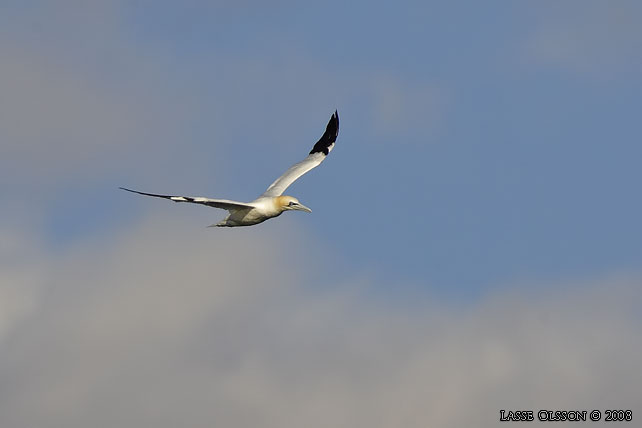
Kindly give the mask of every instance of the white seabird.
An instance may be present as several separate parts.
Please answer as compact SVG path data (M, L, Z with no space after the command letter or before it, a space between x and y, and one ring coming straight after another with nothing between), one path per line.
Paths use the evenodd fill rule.
M324 133L305 159L293 165L282 175L273 182L262 195L253 201L247 203L223 199L214 199L202 197L176 196L147 193L120 187L120 189L143 195L168 199L177 202L186 202L200 204L223 209L229 212L228 216L219 222L210 226L227 227L234 227L255 225L271 218L279 216L285 211L296 210L311 212L311 209L300 203L297 198L290 196L282 196L283 192L295 181L307 172L321 164L333 148L339 131L339 124L338 111L334 112L328 123Z

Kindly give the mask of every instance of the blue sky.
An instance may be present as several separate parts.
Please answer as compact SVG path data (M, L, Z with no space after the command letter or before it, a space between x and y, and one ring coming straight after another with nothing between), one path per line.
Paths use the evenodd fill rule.
M370 6L336 3L226 6L193 1L181 9L170 3L143 2L96 9L57 10L53 20L40 6L17 5L4 16L17 41L46 49L47 61L68 67L105 91L122 91L142 83L145 101L164 104L146 119L151 139L165 133L165 115L182 114L174 136L158 144L128 142L126 133L120 137L123 148L102 173L62 183L59 189L92 201L80 208L58 200L46 205L44 232L58 245L67 245L93 231L119 227L129 217L121 212L143 203L163 210L155 201L137 201L108 188L119 184L162 192L198 192L214 196L252 198L290 163L297 160L320 133L330 112L337 107L343 120L338 155L291 190L316 207L314 217L280 220L303 222L353 267L375 270L377 275L427 281L434 287L462 287L476 291L513 279L551 279L636 270L642 256L639 198L634 198L640 178L637 118L641 108L640 62L629 55L641 41L625 18L639 9L626 1L618 12L594 2L583 6L517 5L498 1L464 14L465 3ZM252 167L238 183L229 178L248 162ZM157 163L141 169L142 157ZM134 165L117 165L123 155ZM184 178L188 173L200 176L198 181ZM91 149L92 141L77 142ZM359 221L345 220L356 213Z
M203 2L62 2L5 2L0 8L0 196L4 202L0 230L4 237L5 299L17 308L0 326L12 340L47 334L42 322L65 310L75 292L136 281L146 291L145 274L130 272L118 254L157 254L171 271L171 259L192 256L212 271L227 259L230 279L256 266L279 266L277 278L291 269L300 276L284 280L292 297L297 306L329 301L327 310L362 333L358 320L382 321L373 315L379 309L393 318L433 310L437 300L447 306L445 318L464 329L506 292L526 306L531 296L551 296L559 290L572 301L573 290L614 287L636 302L642 261L641 139L640 116L642 110L641 7L635 2L406 2L374 5L369 2ZM252 200L292 163L306 155L336 108L342 125L336 148L326 162L287 190L313 209L313 214L290 213L253 228L230 230L204 229L224 216L224 212L130 195L117 189L118 185L151 192ZM348 345L323 336L324 315L312 323L321 340L311 343L308 357L327 340L343 353ZM188 270L190 285L208 280L192 271L190 262L175 261ZM606 320L635 330L639 325L639 309L631 320ZM284 352L301 332L292 332L273 352ZM181 309L189 313L201 298L197 289ZM89 287L90 267L102 273L103 281ZM569 327L582 320L580 308L570 314ZM257 249L248 259L236 241ZM109 294L115 313L123 301ZM365 311L352 299L368 301L372 307ZM284 324L299 317L286 311ZM200 337L191 324L182 331ZM196 250L218 257L210 262ZM460 304L470 308L471 313L459 313ZM74 258L85 260L82 270Z

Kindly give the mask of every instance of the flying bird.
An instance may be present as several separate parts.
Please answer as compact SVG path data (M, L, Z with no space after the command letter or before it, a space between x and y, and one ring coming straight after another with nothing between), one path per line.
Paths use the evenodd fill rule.
M279 216L284 212L294 210L311 212L311 209L302 204L296 197L283 195L284 191L295 181L309 171L321 164L333 148L339 131L339 122L338 113L336 110L328 122L325 132L314 146L305 159L293 165L288 169L268 187L266 191L256 199L248 203L224 199L214 199L202 197L162 195L143 192L120 187L123 190L143 195L168 199L177 202L185 202L199 204L227 210L229 214L224 219L209 227L232 227L249 226L261 223L271 218Z

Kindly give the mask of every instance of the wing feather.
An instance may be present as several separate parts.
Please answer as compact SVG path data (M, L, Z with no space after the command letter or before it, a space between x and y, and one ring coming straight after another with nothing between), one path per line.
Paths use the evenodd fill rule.
M339 131L339 122L338 113L336 110L328 122L325 131L323 135L313 147L308 156L303 160L293 165L283 174L271 184L262 196L268 196L272 197L282 195L285 190L296 180L309 171L321 164L333 148Z
M123 190L147 196L157 197L171 200L177 202L185 202L199 204L231 211L254 208L253 205L240 202L222 199L213 199L202 197L178 196L155 194L137 191L122 187L119 188Z

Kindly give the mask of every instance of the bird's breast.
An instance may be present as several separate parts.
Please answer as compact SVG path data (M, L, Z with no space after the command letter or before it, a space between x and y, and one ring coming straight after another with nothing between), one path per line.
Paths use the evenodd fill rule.
M278 197L264 197L256 200L251 203L254 207L254 211L259 214L268 217L273 217L280 214L284 211L278 203Z

